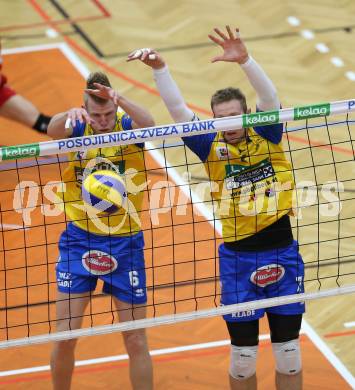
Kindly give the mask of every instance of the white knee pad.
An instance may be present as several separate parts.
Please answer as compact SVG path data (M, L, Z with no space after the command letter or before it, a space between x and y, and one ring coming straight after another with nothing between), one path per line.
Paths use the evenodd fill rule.
M256 371L256 361L258 346L250 346L240 347L231 345L231 351L230 368L229 372L232 377L239 380L243 380L248 378L254 375Z
M287 342L281 343L272 343L273 352L276 362L276 369L279 373L287 375L294 375L300 372L302 368L301 355L299 341L299 339L295 339Z

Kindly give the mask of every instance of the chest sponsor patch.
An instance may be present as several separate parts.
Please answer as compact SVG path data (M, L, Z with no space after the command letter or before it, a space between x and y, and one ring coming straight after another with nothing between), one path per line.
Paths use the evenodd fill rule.
M285 270L283 266L278 264L269 264L259 268L253 272L249 280L254 284L260 287L265 287L269 285L277 282L282 279L285 273Z
M216 147L216 154L219 160L226 160L230 158L231 158L231 156L230 154L227 146L219 146L221 147Z
M115 271L117 267L117 261L114 257L110 255L105 252L96 250L91 250L84 253L82 257L82 264L87 271L94 275L105 275L111 273Z
M251 167L244 167L241 170L239 165L238 167L239 169L233 172L233 166L230 167L229 177L226 177L226 187L228 190L237 189L247 185L253 184L273 176L275 175L275 173L271 163L267 160L263 160L260 164L257 164Z

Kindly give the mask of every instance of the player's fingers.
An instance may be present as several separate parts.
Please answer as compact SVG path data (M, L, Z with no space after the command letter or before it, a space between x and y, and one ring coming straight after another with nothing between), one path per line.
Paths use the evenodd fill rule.
M152 61L156 60L159 56L157 51L151 48L150 47L149 52L148 59Z
M119 97L118 93L115 91L114 92L112 95L112 99L115 105L118 105Z
M148 56L150 52L150 49L146 48L142 49L142 54L140 58L140 60L144 62Z
M131 57L135 55L133 54L135 54L137 50L136 49L132 51L128 54L127 58L128 57L129 59Z
M100 92L100 90L96 89L85 89L84 91L89 94L92 95L98 95Z
M156 59L156 55L154 55L153 50L150 48L144 48L143 50L142 48L143 54L141 58L141 61L145 61L147 59L152 60Z
M71 126L72 128L75 124L74 119L71 111L69 111L67 115L67 118L65 123L65 127L67 128Z
M218 28L214 28L214 30L223 40L227 40L228 39L226 35Z
M212 64L213 63L220 61L223 61L223 57L221 56L217 56L211 59Z
M85 122L90 124L92 122L91 118L88 113L84 110L82 112L82 117Z
M223 41L210 34L208 36L210 40L211 40L217 44L219 45L223 45Z
M68 116L65 122L65 129L69 129L72 128L72 122L70 117Z
M131 58L133 59L137 59L141 58L141 57L143 53L144 52L140 49L139 49L137 50L133 53L133 54Z
M76 110L70 110L68 113L68 118L70 118L71 124L74 127L76 124L77 117L76 112Z
M142 52L139 50L135 50L131 52L127 57L127 61L132 61L137 60L140 56Z
M73 120L72 122L74 126L75 126L77 119L81 124L83 121L83 117L81 113L81 110L75 110L73 114Z
M240 33L239 28L234 29L236 30L236 39L239 39L240 41Z
M110 89L110 88L106 86L96 82L95 81L94 86L99 90L106 90Z
M229 38L232 40L236 39L234 37L234 35L229 25L228 26L227 24L226 29L228 33Z

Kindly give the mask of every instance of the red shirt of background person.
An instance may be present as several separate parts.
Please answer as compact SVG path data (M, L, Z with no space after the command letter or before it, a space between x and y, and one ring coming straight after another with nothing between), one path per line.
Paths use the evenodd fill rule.
M40 132L45 133L47 132L47 128L50 121L51 117L43 114L28 100L20 95L7 84L7 77L2 72L3 60L1 56L1 41L0 43L0 116L23 124Z

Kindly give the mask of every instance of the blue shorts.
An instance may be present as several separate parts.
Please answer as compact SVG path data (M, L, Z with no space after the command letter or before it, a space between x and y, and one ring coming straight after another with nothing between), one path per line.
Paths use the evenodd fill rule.
M222 243L219 248L219 258L221 289L221 305L227 305L241 303L257 300L294 294L304 292L304 264L301 255L299 254L297 241L294 241L291 245L283 248L257 252L238 252L226 248ZM284 315L303 314L305 310L305 304L303 302L267 308L238 312L222 316L227 322L240 321L250 321L263 317L265 312Z
M57 285L60 292L71 294L89 292L95 290L98 278L103 281L103 292L115 296L121 301L133 304L142 304L147 302L145 269L144 260L144 240L142 232L129 236L102 236L90 233L79 228L70 222L67 228L62 234L59 241L60 256L56 267Z

